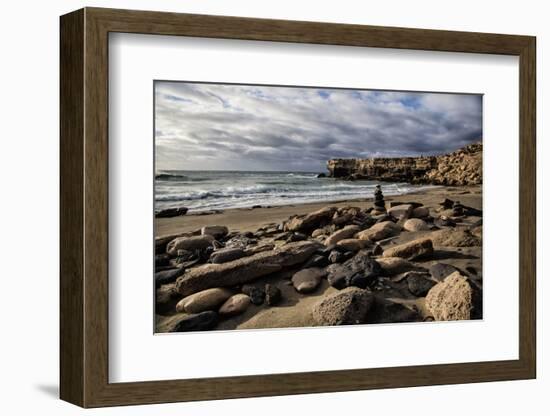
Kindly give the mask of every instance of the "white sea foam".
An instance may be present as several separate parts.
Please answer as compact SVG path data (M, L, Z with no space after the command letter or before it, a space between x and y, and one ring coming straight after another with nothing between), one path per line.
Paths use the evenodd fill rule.
M184 206L196 211L248 207L256 205L271 206L354 199L370 199L378 182L368 181L349 182L330 178L317 178L317 173L301 172L240 172L218 171L166 171L157 173L155 179L155 209L163 209L171 207ZM383 191L386 195L398 195L417 191L432 186L419 186L403 183L381 183Z

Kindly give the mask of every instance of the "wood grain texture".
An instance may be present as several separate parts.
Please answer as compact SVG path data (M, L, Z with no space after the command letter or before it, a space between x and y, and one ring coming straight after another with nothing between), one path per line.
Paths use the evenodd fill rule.
M90 407L324 392L522 379L535 377L535 201L535 38L506 35L303 22L106 9L87 8L62 17L61 28L61 398L84 407ZM340 45L515 55L520 56L520 188L522 204L520 208L520 340L518 360L284 374L128 383L108 383L108 76L108 32L115 32Z
M60 154L60 329L60 398L79 405L84 405L83 379L85 372L83 359L84 341L84 330L83 307L84 302L83 277L84 232L83 225L83 198L84 194L83 181L83 148L84 116L83 112L84 100L84 80L83 76L84 62L84 11L78 11L61 19L60 26Z

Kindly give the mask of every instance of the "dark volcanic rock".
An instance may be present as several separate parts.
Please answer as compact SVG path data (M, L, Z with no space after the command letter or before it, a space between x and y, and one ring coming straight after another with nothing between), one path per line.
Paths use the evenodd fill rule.
M213 329L217 325L218 321L218 314L213 311L207 311L196 314L194 314L183 317L177 324L175 324L171 332L182 332L199 331L203 331Z
M177 208L169 208L155 213L155 217L158 218L167 218L185 215L188 211L188 208L184 207L181 207Z
M461 270L449 264L443 263L435 263L429 267L429 271L433 279L437 281L442 281L449 275L453 273L458 271L460 274Z
M167 266L169 265L170 257L168 254L156 254L155 257L155 267L163 266Z
M350 287L328 296L323 299L313 307L312 312L313 318L318 325L328 326L329 325L347 325L364 323L366 319L373 302L373 296L369 291L354 287Z
M339 289L350 286L355 286L365 288L377 277L381 274L382 269L378 263L374 259L370 257L369 253L365 251L360 251L357 255L341 264L335 264L328 267L327 270L328 275L327 279L329 283L332 286Z
M436 283L428 277L431 276L426 273L422 273L410 272L407 278L407 283L409 291L414 295L420 297L424 297L428 292Z
M263 304L266 294L264 288L251 284L246 284L242 286L241 291L250 297L251 301L254 305L259 305Z
M280 289L275 285L271 284L266 284L265 287L265 301L267 305L272 306L276 305L280 302L282 298L282 294Z
M170 270L162 271L155 273L155 285L157 289L162 285L171 283L175 282L177 278L184 274L186 268L180 267L182 268L177 268Z
M315 267L323 267L328 266L329 262L327 257L322 255L314 255L304 264L304 268Z

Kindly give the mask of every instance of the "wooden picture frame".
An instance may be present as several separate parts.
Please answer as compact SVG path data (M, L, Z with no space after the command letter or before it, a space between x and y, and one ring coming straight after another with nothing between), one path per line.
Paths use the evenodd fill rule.
M524 36L428 30L215 16L91 8L86 8L62 16L60 21L61 107L61 180L60 355L60 398L83 407L93 407L342 391L536 378L535 232L536 228L535 127L536 95L535 82L535 37ZM520 69L520 140L518 148L520 159L520 204L519 327L519 359L515 360L298 373L127 383L109 383L108 374L108 48L108 36L110 32L287 42L510 55L518 56Z

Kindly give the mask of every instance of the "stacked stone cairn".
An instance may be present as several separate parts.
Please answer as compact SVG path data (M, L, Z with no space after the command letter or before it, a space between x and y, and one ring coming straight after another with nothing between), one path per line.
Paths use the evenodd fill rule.
M373 215L376 215L385 214L386 212L384 197L380 185L376 185L376 187L374 193L374 208L372 212Z

